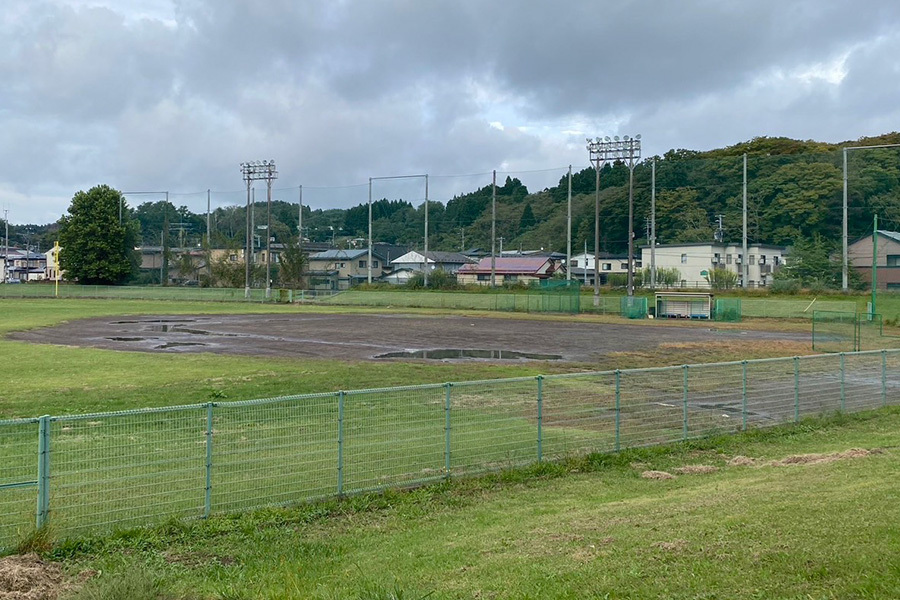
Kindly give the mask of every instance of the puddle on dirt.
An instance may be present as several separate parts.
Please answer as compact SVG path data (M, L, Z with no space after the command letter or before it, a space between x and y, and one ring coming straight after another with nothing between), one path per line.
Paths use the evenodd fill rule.
M107 337L106 339L111 341L128 342L143 341L147 338L139 337Z
M190 323L197 322L197 319L156 319L151 321L143 320L129 320L115 321L111 324L147 324L170 323Z
M193 346L206 346L206 344L197 342L170 342L165 344L157 346L156 345L156 349L166 349L178 347Z
M510 360L562 360L562 355L531 353L503 350L463 349L432 349L423 350L392 352L375 356L375 358L413 358L434 360L467 359Z

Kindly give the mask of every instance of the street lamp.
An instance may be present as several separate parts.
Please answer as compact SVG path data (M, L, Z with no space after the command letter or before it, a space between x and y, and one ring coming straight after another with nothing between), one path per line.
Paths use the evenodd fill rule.
M277 178L278 174L274 160L241 162L241 171L247 187L246 241L245 270L245 298L250 298L250 271L251 237L253 233L250 226L250 196L251 182L255 180L265 180L267 184L267 213L270 219L271 206L272 181ZM267 231L266 282L266 289L265 296L268 300L271 296L271 238Z

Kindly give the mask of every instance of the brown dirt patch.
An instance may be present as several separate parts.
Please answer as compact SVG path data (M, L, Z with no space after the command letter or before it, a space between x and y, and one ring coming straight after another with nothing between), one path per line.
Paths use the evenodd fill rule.
M755 340L765 347L787 341L808 346L809 334L715 328L708 325L693 327L657 326L590 323L579 320L555 321L485 317L429 316L402 314L324 314L304 313L277 315L144 315L137 318L103 317L78 320L51 327L11 333L11 338L33 342L103 348L128 351L183 353L207 352L221 354L338 359L342 360L365 359L391 352L440 348L481 349L500 349L543 354L557 354L569 361L595 361L612 352L660 352L673 360L672 349L663 347L662 343L687 344L686 348L702 349L711 343L716 361L721 359L722 345L744 349ZM785 350L787 356L798 353Z
M641 473L641 477L646 479L661 480L666 480L675 479L675 475L667 472L663 471L648 470Z
M688 544L686 540L680 540L668 541L669 542L663 541L653 543L650 547L670 552L679 552L685 550Z
M719 471L718 467L707 465L688 465L674 469L675 472L679 474L707 474Z
M10 556L0 559L0 600L56 600L60 594L68 589L64 582L64 576L60 567L56 564L44 561L36 554L30 554Z
M727 463L730 466L753 466L756 464L756 460L752 458L740 455L738 455L729 460Z
M835 461L867 457L873 454L880 454L881 450L870 450L858 448L854 448L841 452L837 452L822 454L813 454L793 455L768 463L772 466L780 467L781 466L810 465L837 462Z

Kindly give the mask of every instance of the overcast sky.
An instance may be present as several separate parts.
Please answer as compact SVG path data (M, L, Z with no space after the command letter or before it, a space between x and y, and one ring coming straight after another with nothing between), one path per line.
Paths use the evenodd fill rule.
M316 208L343 207L366 201L368 177L431 173L433 200L488 184L490 177L446 178L453 174L516 173L532 190L556 183L567 165L586 166L585 136L642 134L644 157L674 148L711 149L766 135L836 142L898 130L900 121L900 3L895 0L836 1L826 0L577 0L559 1L409 0L4 0L0 18L0 202L13 223L56 221L66 210L74 192L104 182L124 191L157 190L204 193L171 197L198 212L206 209L206 189L213 189L213 206L241 202L240 161L275 158L279 169L276 198L295 201L302 183L305 201ZM374 195L424 195L382 182ZM152 195L128 197L132 204L161 198Z

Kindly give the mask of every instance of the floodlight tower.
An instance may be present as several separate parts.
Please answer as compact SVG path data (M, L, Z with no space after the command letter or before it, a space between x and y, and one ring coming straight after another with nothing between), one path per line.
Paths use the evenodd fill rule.
M607 161L615 157L613 144L618 142L618 135L613 143L607 135L604 139L598 137L593 140L587 137L589 158L595 169L595 201L594 258L594 307L599 306L599 253L600 231L599 206L600 186L600 171Z
M271 204L272 181L277 178L278 174L274 160L241 162L241 171L247 187L246 241L245 258L245 298L250 298L250 261L252 232L250 228L250 196L251 182L257 180L265 180L267 184L267 209L270 215ZM271 298L271 240L270 231L267 230L266 283L266 298Z

